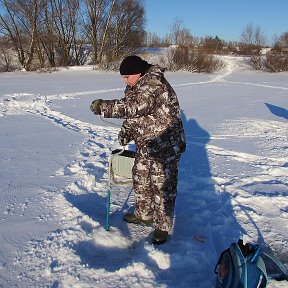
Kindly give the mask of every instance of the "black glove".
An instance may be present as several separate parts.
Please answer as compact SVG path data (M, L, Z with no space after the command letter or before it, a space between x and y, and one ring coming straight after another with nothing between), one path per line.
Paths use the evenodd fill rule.
M130 142L132 141L132 135L127 131L128 130L124 128L126 127L122 127L118 135L118 139L119 143L121 146L125 146Z
M102 99L97 99L95 100L94 100L90 106L91 111L96 115L100 115L101 113L101 107Z

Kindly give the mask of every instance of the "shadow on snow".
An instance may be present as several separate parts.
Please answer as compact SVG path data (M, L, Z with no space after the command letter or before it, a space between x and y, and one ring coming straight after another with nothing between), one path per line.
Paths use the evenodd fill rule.
M108 271L114 271L129 266L135 261L142 262L154 272L156 283L164 284L168 287L191 287L191 283L197 283L202 287L212 287L215 281L213 269L222 250L226 249L233 241L237 241L243 232L234 215L230 194L222 190L217 191L217 185L213 179L206 146L210 140L210 135L193 119L187 120L182 112L182 119L186 135L187 145L186 152L181 156L179 173L178 192L176 203L174 229L166 244L155 247L153 251L164 253L169 259L168 267L163 268L157 261L157 257L151 255L147 249L147 245L151 240L151 234L146 236L147 230L135 241L131 241L131 245L123 248L117 247L117 243L112 247L97 246L93 241L85 241L75 244L74 248L77 254L81 257L82 263L94 268L103 268ZM81 211L104 227L106 211L106 197L95 194L75 195L67 193L65 198ZM123 236L131 240L134 232L132 227L123 222L124 210L130 209L131 205L127 203L129 196L121 208L111 213L111 220ZM81 226L87 233L91 233L93 229L90 224L83 222ZM110 232L106 232L108 238Z
M288 110L284 108L277 106L267 103L265 103L266 107L268 108L271 113L279 117L286 119L288 119Z

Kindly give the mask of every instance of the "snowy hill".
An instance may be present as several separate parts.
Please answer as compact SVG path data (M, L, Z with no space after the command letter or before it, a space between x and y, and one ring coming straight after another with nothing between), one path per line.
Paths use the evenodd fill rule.
M122 219L125 212L133 209L133 193L130 186L113 185L111 204L111 231L105 231L107 179L107 168L109 156L112 150L119 147L117 142L120 120L110 119L104 122L89 111L90 104L95 98L110 99L123 97L124 85L119 74L94 71L89 67L82 69L69 69L47 74L15 72L0 75L1 90L0 97L0 147L1 155L0 178L0 242L0 287L150 287L214 287L215 277L213 270L221 252L240 237L270 248L284 263L288 265L288 157L287 152L288 128L287 73L270 74L248 70L242 58L226 57L227 67L216 74L193 74L185 72L165 73L178 95L187 138L187 150L181 159L175 222L167 243L156 247L150 244L152 228L125 223ZM268 287L288 287L288 282L271 281Z

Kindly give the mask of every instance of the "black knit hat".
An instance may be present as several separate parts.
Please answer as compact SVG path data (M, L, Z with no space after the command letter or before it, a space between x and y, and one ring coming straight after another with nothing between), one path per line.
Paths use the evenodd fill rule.
M131 56L127 56L122 62L120 66L120 74L123 75L130 75L139 74L144 75L146 71L151 65L149 64L144 60L143 60L138 56L133 55Z

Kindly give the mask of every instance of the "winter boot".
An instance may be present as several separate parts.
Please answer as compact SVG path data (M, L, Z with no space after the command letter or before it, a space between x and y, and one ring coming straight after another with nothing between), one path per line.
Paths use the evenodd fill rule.
M155 229L154 234L153 232L153 237L152 244L157 245L165 243L167 241L168 233L169 232L158 229Z
M153 222L153 219L148 220L144 220L140 218L139 218L133 213L126 213L124 216L124 220L129 223L138 224L143 224L148 226L152 226Z

